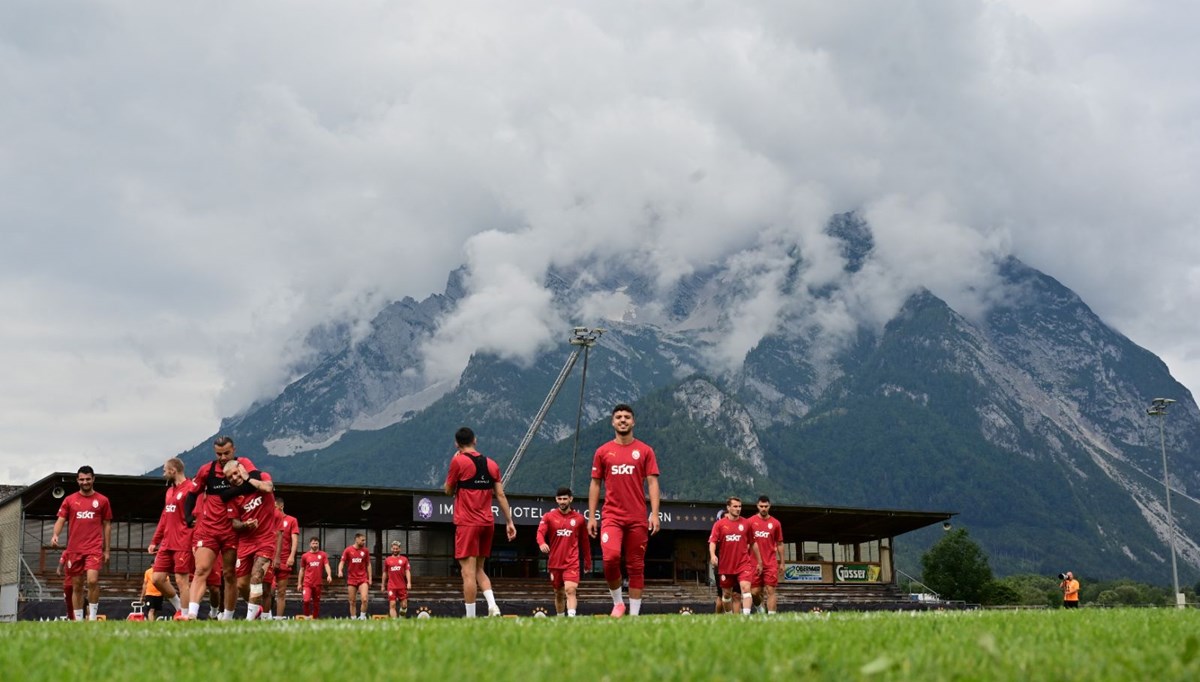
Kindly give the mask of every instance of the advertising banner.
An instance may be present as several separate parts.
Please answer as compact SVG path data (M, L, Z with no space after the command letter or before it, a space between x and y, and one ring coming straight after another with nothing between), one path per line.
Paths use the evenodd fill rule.
M659 512L661 528L665 530L709 530L724 512L723 508L709 508L690 505L662 504ZM441 495L417 496L413 498L413 522L451 523L453 518L454 498ZM553 497L539 500L525 501L511 505L514 524L535 526L540 522L542 515L557 508ZM581 502L577 499L572 507L587 517L586 500ZM503 517L497 504L492 509L497 524L503 524Z
M822 582L822 565L817 563L785 563L781 577L781 582L788 583L818 583Z
M879 582L880 574L881 570L879 565L856 563L854 564L837 564L835 567L835 582L844 583L872 583Z

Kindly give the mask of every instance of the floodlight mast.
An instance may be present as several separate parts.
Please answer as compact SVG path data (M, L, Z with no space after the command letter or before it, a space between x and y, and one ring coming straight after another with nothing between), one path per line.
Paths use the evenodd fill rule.
M539 429L582 352L585 358L583 380L586 381L587 354L596 343L605 330L601 328L574 327L569 342L575 348L568 358L533 420L529 428L505 470L502 477L502 483L508 484L520 461ZM581 381L579 415L582 413L583 385ZM576 449L578 446L579 416L577 416L576 441ZM574 477L574 459L572 469L572 480Z
M1147 412L1149 416L1159 417L1160 443L1162 455L1166 508L1169 527L1169 536L1171 553L1173 585L1177 608L1185 608L1184 594L1180 593L1176 557L1176 532L1171 505L1169 477L1165 446L1165 432L1164 425L1168 407L1177 400L1167 398L1154 398Z

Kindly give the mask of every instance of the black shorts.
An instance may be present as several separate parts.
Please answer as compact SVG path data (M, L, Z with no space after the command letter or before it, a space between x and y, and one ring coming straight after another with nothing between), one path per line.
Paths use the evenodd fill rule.
M146 607L149 609L153 609L157 611L161 611L163 607L163 595L158 595L156 596L145 596Z
M1079 600L1074 601L1063 601L1063 608L1079 608Z

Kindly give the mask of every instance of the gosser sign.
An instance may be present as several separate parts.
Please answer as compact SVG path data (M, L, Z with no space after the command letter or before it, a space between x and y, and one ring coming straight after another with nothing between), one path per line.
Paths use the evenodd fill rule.
M872 582L879 582L880 572L880 566L871 564L836 564L834 573L836 582L857 582L861 583Z

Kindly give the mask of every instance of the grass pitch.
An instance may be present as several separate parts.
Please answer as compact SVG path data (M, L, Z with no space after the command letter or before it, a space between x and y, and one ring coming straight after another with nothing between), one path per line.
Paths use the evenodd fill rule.
M1064 611L787 614L776 617L646 616L615 621L607 618L440 619L393 621L178 622L20 623L0 627L0 675L6 680L60 680L78 677L122 680L364 679L477 680L744 680L758 682L781 680L1200 680L1200 611L1165 609Z

